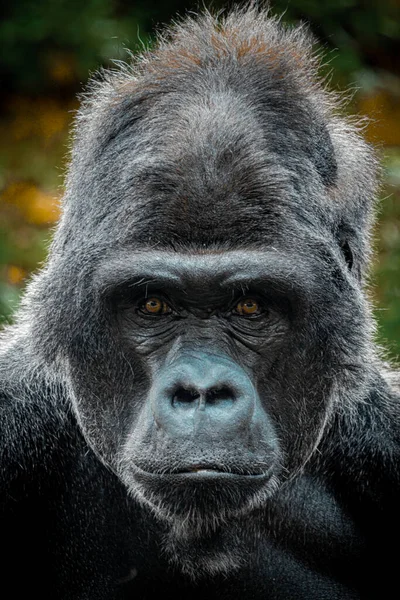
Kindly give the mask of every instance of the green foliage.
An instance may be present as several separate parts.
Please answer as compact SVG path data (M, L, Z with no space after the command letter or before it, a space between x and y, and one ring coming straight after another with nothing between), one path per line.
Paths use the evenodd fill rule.
M376 303L376 314L379 326L380 337L384 341L390 355L399 358L400 352L400 149L391 149L387 154L385 163L386 167L385 179L387 183L386 190L388 194L382 201L377 230L377 246L378 254L374 272L374 279Z
M67 76L65 83L72 83L78 78L85 80L90 70L113 58L121 58L121 48L124 43L135 46L138 40L137 35L139 24L134 15L118 15L118 4L112 0L88 0L84 2L76 0L43 0L36 2L29 0L19 0L8 5L8 14L0 23L0 37L2 41L2 68L12 87L29 91L44 90L48 87L63 83L62 68L56 64L64 59L67 63L64 67L64 71ZM27 56L30 64L27 69ZM61 77L56 77L59 70Z

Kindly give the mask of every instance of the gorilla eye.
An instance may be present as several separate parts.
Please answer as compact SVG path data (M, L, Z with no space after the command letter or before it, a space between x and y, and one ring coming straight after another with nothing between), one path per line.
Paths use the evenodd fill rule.
M259 304L255 299L251 298L245 298L238 303L235 308L235 312L240 315L245 316L259 315L261 312L261 308Z
M144 314L150 315L154 315L167 314L171 312L171 310L167 303L157 297L152 297L147 299L139 305L139 311Z

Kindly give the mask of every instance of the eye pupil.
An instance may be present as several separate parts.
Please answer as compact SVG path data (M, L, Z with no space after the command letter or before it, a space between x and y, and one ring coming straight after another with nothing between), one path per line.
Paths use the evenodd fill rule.
M144 307L145 311L152 314L157 314L163 312L165 312L164 309L166 306L164 302L157 298L150 298L145 302Z
M258 314L259 312L259 306L257 302L253 299L252 298L248 298L241 301L240 301L236 307L236 312L241 315L249 315Z

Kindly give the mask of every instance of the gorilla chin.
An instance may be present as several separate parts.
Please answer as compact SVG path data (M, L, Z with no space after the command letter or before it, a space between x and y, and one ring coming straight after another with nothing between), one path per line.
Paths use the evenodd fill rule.
M137 499L151 507L158 517L173 524L191 528L191 536L195 532L199 535L215 528L230 518L235 518L261 506L276 490L279 484L278 473L278 465L272 465L266 472L238 472L233 466L231 471L227 466L222 471L207 465L199 465L162 473L144 471L135 465L129 469L124 469L120 476Z

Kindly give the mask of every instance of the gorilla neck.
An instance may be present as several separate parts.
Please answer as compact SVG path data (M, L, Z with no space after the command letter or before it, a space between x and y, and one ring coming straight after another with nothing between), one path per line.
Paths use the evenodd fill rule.
M224 575L243 569L263 569L265 561L297 560L292 556L285 558L287 546L291 548L291 552L298 550L301 556L305 550L317 556L321 564L334 560L341 561L346 559L351 560L353 555L358 552L361 544L354 522L345 514L340 502L330 491L322 477L306 473L285 484L267 503L264 507L253 511L247 515L230 519L226 522L202 533L180 526L173 527L162 536L162 547L169 561L180 571L194 580L215 575ZM331 541L329 548L329 557L323 540L327 532Z

